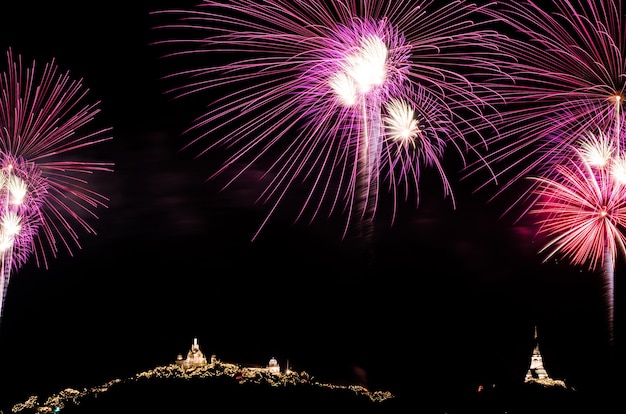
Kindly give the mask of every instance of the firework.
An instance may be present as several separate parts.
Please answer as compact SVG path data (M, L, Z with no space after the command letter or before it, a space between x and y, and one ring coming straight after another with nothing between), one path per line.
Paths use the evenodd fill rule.
M541 252L549 257L561 253L575 265L589 264L590 268L602 268L607 275L607 292L613 312L613 275L618 247L623 247L623 184L625 160L623 137L624 114L622 109L626 84L626 36L622 0L575 1L554 0L539 4L533 1L503 2L496 8L485 9L486 13L497 20L514 35L499 46L516 60L502 63L516 84L501 91L508 106L501 110L502 119L497 139L487 139L490 149L485 159L501 185L493 199L511 190L520 191L510 203L505 213L518 209L518 219L528 213L541 214L540 232L554 238ZM470 176L485 167L479 165L467 169ZM538 179L522 180L527 177L542 177ZM577 154L571 159L572 147ZM613 317L611 312L610 318L611 332ZM479 187L487 187L489 180Z
M44 66L40 73L34 61L29 68L23 65L21 55L15 60L11 49L7 53L8 67L0 76L0 197L0 257L1 263L0 276L1 316L11 274L34 255L38 266L48 267L48 257L55 257L62 246L70 253L79 246L77 227L91 233L96 233L88 223L88 217L97 218L94 210L108 201L105 197L88 189L85 176L102 171L111 171L112 164L83 161L69 161L65 159L71 153L111 139L108 128L86 133L80 133L99 111L96 104L82 104L88 91L80 81L72 80L68 73L60 73L54 60Z
M559 163L570 147L587 132L614 128L620 131L623 115L622 108L626 83L626 69L623 63L626 57L626 34L623 17L622 2L610 0L584 1L555 0L539 4L533 1L503 2L496 8L485 9L486 13L499 20L508 32L514 33L499 48L516 58L513 64L502 62L516 84L501 90L508 106L501 109L502 123L498 124L499 134L497 138L488 140L490 151L486 158L500 184L495 198L511 188L519 189L518 183L527 183L524 177L549 174L552 165ZM536 194L528 188L524 195L510 207L519 206L524 214L532 203L528 198ZM477 164L477 168L469 167L470 175L485 167ZM487 187L488 180L481 187Z
M211 178L230 170L235 175L225 186L255 168L263 168L265 183L257 201L269 204L269 212L254 236L254 240L291 189L306 188L296 221L307 215L312 222L323 210L330 215L339 210L348 215L345 231L353 218L365 221L373 220L386 182L394 209L399 198L419 200L419 179L424 167L435 167L443 185L444 195L456 204L441 160L446 149L453 148L464 166L468 155L481 161L486 135L493 134L492 120L501 97L494 90L503 76L498 65L503 55L496 47L503 36L488 28L481 8L486 7L460 1L436 7L434 1L335 1L241 0L219 1L205 0L192 10L161 10L152 14L178 18L156 27L168 33L167 39L154 43L169 49L164 55L177 57L190 65L165 77L176 84L168 91L178 97L203 94L208 98L216 97L186 132L194 135L187 147L198 147L201 155L222 146L230 152Z
M574 150L576 155L563 164L556 165L550 177L531 178L537 184L535 191L537 198L529 213L539 215L539 233L548 236L549 242L539 251L546 254L545 261L559 254L575 265L587 265L590 270L602 269L606 277L606 293L609 300L609 315L610 331L612 332L614 300L614 270L619 251L626 253L624 228L626 224L626 184L623 179L624 157L618 153L617 148L607 134L587 134Z
M593 163L593 159L582 147L577 150L578 157L572 159L566 164L555 166L555 173L553 177L530 178L539 184L535 190L540 197L538 202L533 205L531 213L542 215L539 232L554 237L541 251L550 251L545 260L560 252L575 265L587 265L590 270L598 268L608 253L611 265L615 265L618 248L624 248L625 237L621 230L626 223L626 185L612 173L612 163L618 161L609 158L602 164ZM596 139L592 134L590 139Z

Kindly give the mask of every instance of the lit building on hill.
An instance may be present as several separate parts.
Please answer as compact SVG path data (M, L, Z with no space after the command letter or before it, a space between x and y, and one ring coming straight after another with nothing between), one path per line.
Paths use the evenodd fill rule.
M280 366L277 361L276 358L272 357L269 361L267 368L268 372L273 373L280 373Z
M181 366L185 370L208 364L206 358L200 349L197 338L194 338L193 344L187 354L187 358L183 360L182 354L179 354L176 360L176 364Z
M178 354L175 363L185 371L202 366L207 366L211 367L218 363L216 355L212 354L210 358L210 362L207 362L207 359L200 349L197 338L194 338L191 348L187 354L187 358L185 359L182 354ZM276 358L272 357L269 361L267 366L264 367L260 365L256 366L245 366L246 369L250 371L258 371L267 372L273 374L280 374L281 370L280 365ZM289 371L289 365L287 362L287 374Z
M549 379L549 376L545 368L544 368L542 356L539 349L538 339L537 334L537 329L535 325L535 332L534 336L535 344L533 352L530 361L530 365L525 377L525 382L539 379Z

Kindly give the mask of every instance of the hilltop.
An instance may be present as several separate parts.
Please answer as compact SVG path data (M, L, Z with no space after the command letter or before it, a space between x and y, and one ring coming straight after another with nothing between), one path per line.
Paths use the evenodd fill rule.
M341 385L319 382L305 371L270 372L264 369L219 361L207 364L185 368L175 363L141 372L124 379L114 379L103 384L78 390L67 388L42 400L36 395L29 397L26 401L14 405L10 411L14 413L72 413L125 412L132 408L153 412L178 412L187 405L196 404L200 401L228 403L229 409L271 405L275 411L287 410L293 403L302 404L307 408L319 408L343 406L367 412L381 411L394 396L388 391L370 391L360 385Z

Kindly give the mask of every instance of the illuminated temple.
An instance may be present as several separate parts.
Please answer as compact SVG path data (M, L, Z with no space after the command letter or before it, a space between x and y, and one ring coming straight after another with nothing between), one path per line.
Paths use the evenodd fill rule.
M190 350L188 351L186 360L185 358L184 360L182 354L179 354L176 360L176 364L182 366L185 370L208 364L206 358L200 349L197 338L194 338L193 343Z
M277 358L272 357L269 362L267 367L266 367L268 372L273 373L280 373L280 366L276 359Z
M192 345L185 359L182 354L178 354L176 361L176 365L180 366L185 371L209 364L214 365L217 361L216 355L212 355L209 363L201 350L197 338L194 338ZM276 358L272 357L269 361L268 365L264 367L246 367L249 369L266 371L272 374L277 374L281 373L280 365ZM286 372L291 371L287 367Z
M525 382L533 380L549 379L549 376L545 368L544 368L542 356L539 349L538 339L537 332L537 328L535 325L535 331L534 338L535 344L531 358L529 368L526 374L525 378Z

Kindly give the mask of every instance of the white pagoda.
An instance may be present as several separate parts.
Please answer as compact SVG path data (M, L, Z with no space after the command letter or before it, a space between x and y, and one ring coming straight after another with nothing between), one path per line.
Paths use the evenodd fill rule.
M530 359L529 369L528 370L525 377L525 382L540 379L548 379L550 378L545 368L544 368L542 356L539 349L538 339L537 332L537 328L535 325L535 329L534 338L535 344L532 355Z

